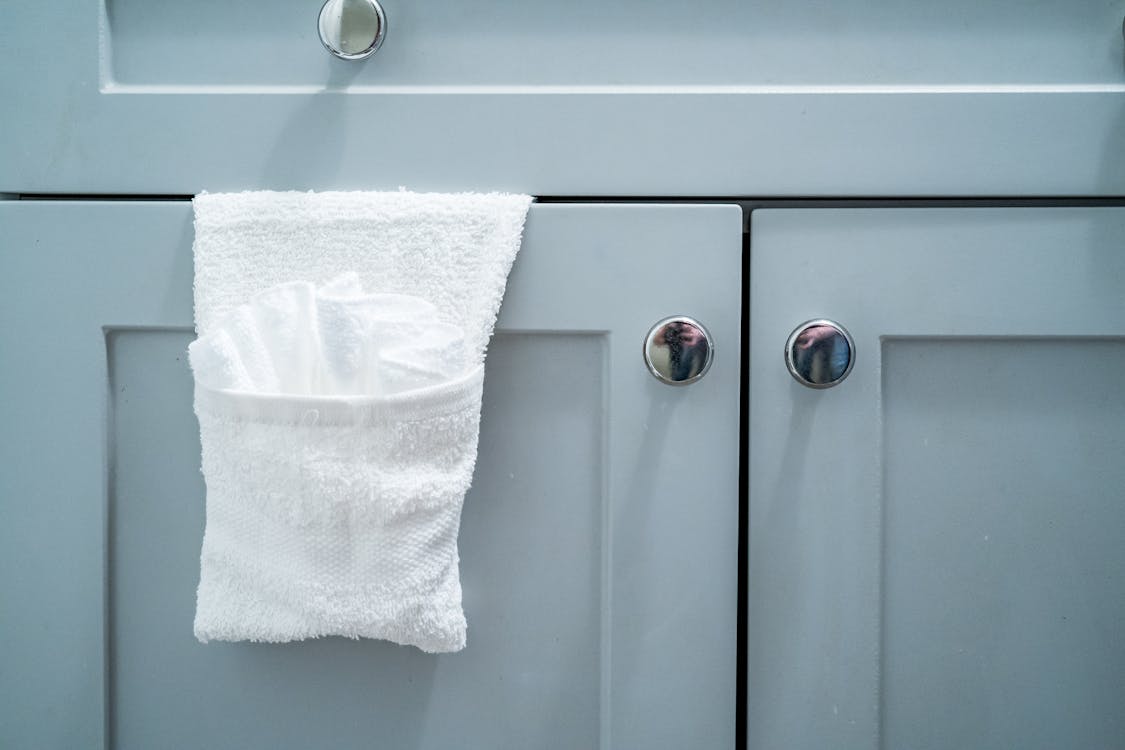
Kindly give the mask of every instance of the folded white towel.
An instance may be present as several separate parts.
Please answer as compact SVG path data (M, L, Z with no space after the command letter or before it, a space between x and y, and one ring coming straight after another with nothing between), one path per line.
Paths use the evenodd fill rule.
M394 193L269 193L205 194L195 198L195 309L198 338L190 347L207 489L207 511L195 624L198 639L285 641L328 635L381 638L435 652L457 651L466 643L456 547L461 508L475 465L485 353L530 202L528 196Z

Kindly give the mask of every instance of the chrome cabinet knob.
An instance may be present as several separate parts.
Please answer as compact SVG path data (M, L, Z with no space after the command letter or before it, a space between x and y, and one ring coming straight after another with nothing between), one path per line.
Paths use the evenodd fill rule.
M702 324L687 316L674 316L659 321L650 330L644 341L643 348L644 361L651 374L663 383L671 385L687 385L695 382L704 376L711 365L714 354L714 347L710 334Z
M318 32L323 45L332 55L347 60L359 60L369 57L377 51L385 36L387 26L385 14L378 0L327 0L322 7L318 19Z
M844 327L830 320L816 319L801 324L790 335L785 346L785 361L790 374L801 384L811 388L824 389L837 385L845 379L851 371L855 361L855 347L853 339Z

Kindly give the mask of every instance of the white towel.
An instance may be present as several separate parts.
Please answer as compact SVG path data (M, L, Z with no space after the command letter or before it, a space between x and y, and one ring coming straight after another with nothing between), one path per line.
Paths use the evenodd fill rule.
M197 638L281 642L328 635L380 638L434 652L460 651L467 641L458 568L457 531L476 456L484 357L531 199L521 195L257 192L201 195L195 199L195 312L198 337L188 350L196 382L195 408L200 424L207 511L194 629Z

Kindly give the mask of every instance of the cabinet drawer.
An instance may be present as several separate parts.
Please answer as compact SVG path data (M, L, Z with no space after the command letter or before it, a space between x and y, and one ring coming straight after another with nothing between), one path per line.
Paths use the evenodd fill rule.
M332 59L317 40L317 0L176 3L171 0L105 0L83 5L28 3L12 7L0 32L0 93L13 107L0 140L0 192L174 194L247 189L332 189L501 190L564 196L1119 195L1125 192L1125 156L1120 101L1125 84L1120 4L1061 0L878 4L861 0L833 3L714 0L699 4L630 0L609 6L587 0L570 4L385 0L389 31L376 56L359 63Z

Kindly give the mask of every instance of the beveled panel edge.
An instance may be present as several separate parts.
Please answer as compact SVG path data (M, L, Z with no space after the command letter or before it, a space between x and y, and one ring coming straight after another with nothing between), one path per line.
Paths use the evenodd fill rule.
M191 326L143 325L103 325L101 329L104 349L105 396L104 419L104 480L101 535L103 550L102 566L103 648L102 660L104 749L111 750L115 745L113 698L114 686L114 654L113 647L114 625L114 605L111 573L114 557L112 530L115 518L116 472L116 443L114 434L116 426L115 387L113 360L115 340L119 335L139 332L146 333L192 334L195 330Z

